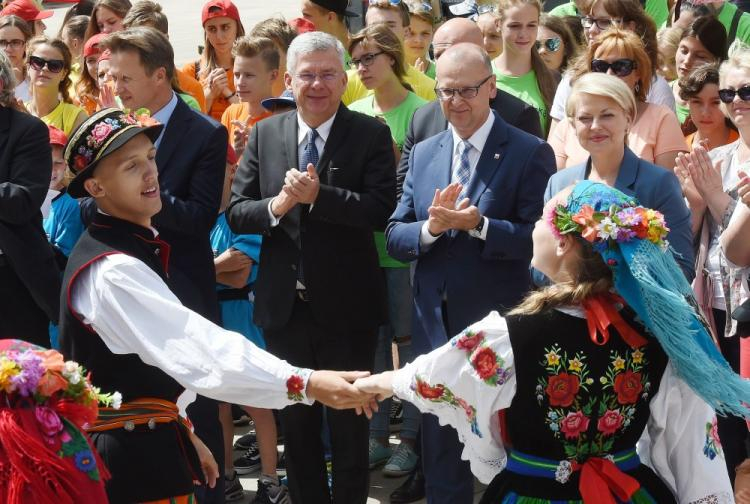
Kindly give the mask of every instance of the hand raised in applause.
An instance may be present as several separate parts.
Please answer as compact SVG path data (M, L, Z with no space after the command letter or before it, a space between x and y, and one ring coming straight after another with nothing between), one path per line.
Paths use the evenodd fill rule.
M308 163L306 171L302 172L295 169L288 170L285 177L285 184L283 190L299 203L308 204L313 204L317 197L320 187L319 177L313 163Z
M236 127L233 131L233 140L232 138L233 147L237 155L240 156L244 150L247 143L250 129L244 121L234 120L230 123Z
M462 189L462 185L457 183L452 183L442 190L437 189L431 205L428 210L429 215L428 222L428 230L434 237L450 230L468 231L475 228L479 224L481 216L476 206L470 204L469 198L465 198L459 202L457 200Z
M738 197L741 202L750 208L750 178L744 171L739 171L738 174L740 178L740 182L738 186Z
M324 371L315 371L311 374L307 384L306 393L307 397L335 409L355 409L359 415L364 413L368 418L372 417L373 411L377 411L377 405L373 394L361 391L352 384L355 380L367 377L371 373L364 371Z

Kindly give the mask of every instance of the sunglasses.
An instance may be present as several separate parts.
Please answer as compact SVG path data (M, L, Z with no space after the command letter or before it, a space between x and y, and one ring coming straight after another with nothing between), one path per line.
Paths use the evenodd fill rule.
M742 101L750 101L750 84L742 87L737 90L729 89L719 89L719 97L722 102L726 104L733 102L736 95L738 95Z
M50 72L54 73L58 73L63 70L65 65L63 60L54 59L52 60L47 60L43 58L35 56L31 56L29 59L29 64L33 69L37 71L41 71L45 66Z
M591 63L591 71L599 73L607 73L611 67L614 74L619 77L624 77L629 75L637 68L637 64L634 60L628 59L619 59L611 63L600 59L594 59Z
M557 37L552 37L554 38L549 38L542 41L539 40L535 41L535 49L539 52L543 46L548 52L554 53L558 51L562 44L561 38Z

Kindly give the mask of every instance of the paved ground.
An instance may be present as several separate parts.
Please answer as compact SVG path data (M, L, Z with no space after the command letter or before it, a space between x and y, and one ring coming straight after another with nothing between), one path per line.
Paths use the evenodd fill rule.
M200 13L204 0L159 0L168 18L170 26L170 38L175 51L175 59L178 67L198 57L197 46L203 44L203 36L200 21ZM301 0L234 0L240 11L243 24L248 30L257 22L272 16L279 15L289 19L300 16L299 7ZM390 493L403 482L405 478L384 478L379 470L374 470L371 475L371 488L368 504L388 503ZM71 4L55 4L46 6L54 10L54 16L45 21L48 27L46 33L51 36L58 33L65 11ZM243 504L250 502L257 487L257 473L241 479L246 495ZM239 428L235 431L238 436L245 433L248 428ZM235 456L242 455L238 451Z

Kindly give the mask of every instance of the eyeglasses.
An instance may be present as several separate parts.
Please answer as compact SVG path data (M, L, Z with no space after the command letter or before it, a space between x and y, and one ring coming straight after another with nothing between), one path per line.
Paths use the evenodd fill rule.
M403 0L369 0L369 5L371 6L386 3L386 2L393 6L397 6L401 4Z
M581 23L584 29L589 29L595 25L596 25L599 30L605 30L609 28L612 24L616 24L621 22L621 20L614 19L608 18L596 18L589 16L585 16L581 18Z
M535 43L535 47L537 51L540 51L543 46L546 51L554 53L558 51L562 44L562 40L558 37L552 37L554 38L549 38L542 41L538 40Z
M372 65L376 56L383 54L385 52L381 51L374 53L370 53L363 55L360 59L351 59L351 68L356 70L360 65L360 64L365 67L368 67Z
M335 72L326 72L321 74L311 73L306 73L296 74L296 77L302 81L308 83L313 83L316 79L324 82L329 82L334 80L338 78L339 74Z
M0 39L0 49L5 49L9 47L14 50L19 49L25 45L25 41L21 39L17 39L7 40Z
M490 79L490 78L495 76L492 74L483 79L480 83L475 86L470 86L459 88L440 88L436 87L435 90L436 94L440 100L447 101L453 98L457 94L464 99L474 99L478 94L479 88Z
M737 90L729 89L719 89L719 97L722 102L726 104L733 102L736 95L739 95L740 99L744 101L750 101L750 84L742 87Z
M40 71L46 66L49 71L53 73L58 73L63 70L65 65L63 60L54 59L52 60L47 60L43 58L35 56L31 56L29 59L29 64L35 71Z
M600 59L594 59L591 63L591 71L599 73L607 73L611 67L614 74L619 77L624 77L630 75L637 67L637 63L631 59L619 59L611 63Z

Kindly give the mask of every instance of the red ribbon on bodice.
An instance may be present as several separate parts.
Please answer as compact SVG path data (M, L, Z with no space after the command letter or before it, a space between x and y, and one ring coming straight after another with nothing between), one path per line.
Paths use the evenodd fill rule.
M631 327L621 316L614 303L625 304L623 299L619 296L615 294L600 294L586 299L582 303L586 316L590 339L597 345L604 345L610 340L609 327L614 326L624 341L633 348L637 348L647 344L647 340Z
M611 460L603 458L591 458L582 464L573 462L573 471L581 470L579 489L584 504L616 504L613 494L622 502L627 502L640 487L640 483L634 478L621 471Z

